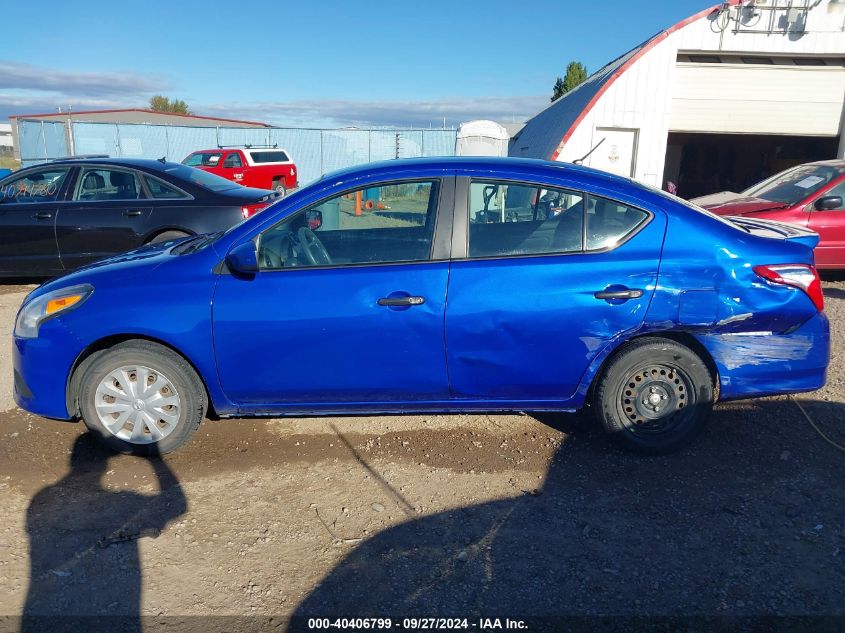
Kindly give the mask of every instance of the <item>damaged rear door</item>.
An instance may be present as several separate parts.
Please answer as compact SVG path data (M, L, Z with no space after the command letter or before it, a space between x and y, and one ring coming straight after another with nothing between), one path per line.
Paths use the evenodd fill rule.
M655 286L666 222L664 213L644 210L584 191L513 182L463 179L458 186L453 252L445 319L447 359L452 399L560 404L573 396L589 363L608 342L637 330L642 324Z

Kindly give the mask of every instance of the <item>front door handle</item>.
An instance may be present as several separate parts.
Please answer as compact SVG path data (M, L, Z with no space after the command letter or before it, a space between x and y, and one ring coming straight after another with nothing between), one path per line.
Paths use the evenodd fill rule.
M124 212L124 215L130 217L135 217L140 216L144 213L143 212L139 210L129 210Z
M643 296L643 291L639 289L625 289L623 290L609 290L599 291L594 293L595 298L603 300L623 300L639 298Z
M424 297L418 296L409 296L405 297L386 297L378 299L378 306L399 307L421 305L425 303Z
M33 218L38 219L51 219L53 216L53 214L49 212L38 212L33 215Z

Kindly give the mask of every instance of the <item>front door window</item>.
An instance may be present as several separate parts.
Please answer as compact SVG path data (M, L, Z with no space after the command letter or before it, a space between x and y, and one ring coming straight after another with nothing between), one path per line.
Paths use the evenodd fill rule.
M260 236L258 249L260 266L264 271L303 267L411 262L428 260L430 256L439 186L437 181L414 181L368 187L337 196L289 216Z

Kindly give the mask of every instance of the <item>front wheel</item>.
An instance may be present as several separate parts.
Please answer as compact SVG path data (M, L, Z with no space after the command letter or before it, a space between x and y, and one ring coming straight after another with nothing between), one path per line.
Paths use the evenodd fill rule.
M147 341L127 341L99 354L85 369L79 383L78 401L83 420L89 430L115 451L140 455L164 454L174 450L186 443L197 429L205 414L207 403L204 387L195 371L183 358L169 348Z
M671 452L688 444L705 426L712 408L714 399L714 384L710 369L695 352L673 340L660 338L646 338L627 345L612 359L602 375L595 390L593 404L600 423L613 438L627 448L646 453L659 454Z

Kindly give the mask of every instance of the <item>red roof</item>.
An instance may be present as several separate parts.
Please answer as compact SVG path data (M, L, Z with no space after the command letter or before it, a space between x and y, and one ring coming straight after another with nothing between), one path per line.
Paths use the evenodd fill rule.
M127 108L123 109L116 109L94 110L61 112L32 114L10 115L8 119L58 117L64 117L91 114L120 113L123 112L139 112L159 115L176 116L222 122L231 123L237 123L265 127L273 127L265 123L253 121L226 118L189 114L184 114L156 111L151 109L139 108Z

